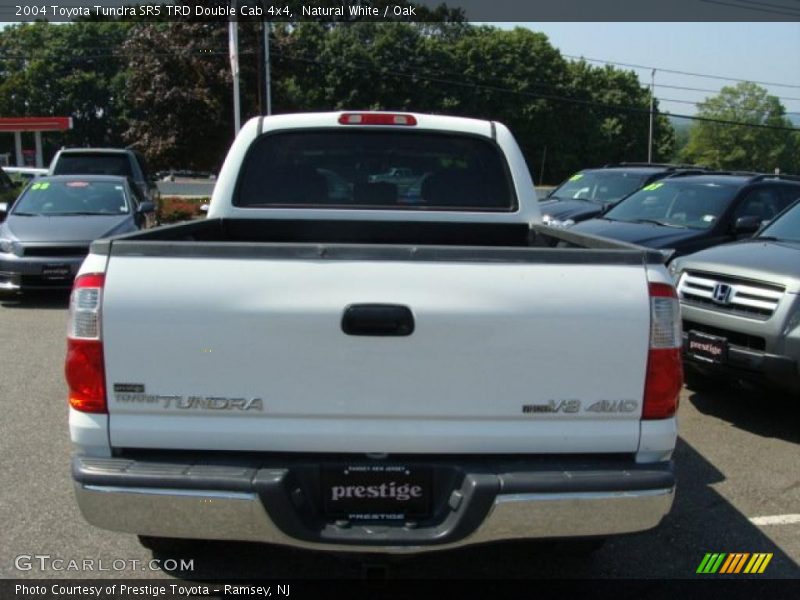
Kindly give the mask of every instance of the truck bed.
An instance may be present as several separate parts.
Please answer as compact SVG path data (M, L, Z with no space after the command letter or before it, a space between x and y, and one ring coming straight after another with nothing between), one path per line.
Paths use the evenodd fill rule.
M95 244L93 253L110 252L102 311L112 447L261 451L374 452L611 452L636 452L650 318L645 263L661 256L638 248L513 224L390 223L260 220L209 220L150 231ZM629 411L603 414L584 410L600 400L633 402ZM573 410L576 398L585 408Z
M94 242L90 248L93 254L107 255L111 252L121 255L176 256L240 255L245 252L255 252L260 256L321 256L325 258L395 258L423 260L452 259L530 261L580 263L663 264L665 258L656 251L618 241L554 229L547 226L504 223L468 223L446 222L280 219L232 219L218 218L201 220L158 228Z

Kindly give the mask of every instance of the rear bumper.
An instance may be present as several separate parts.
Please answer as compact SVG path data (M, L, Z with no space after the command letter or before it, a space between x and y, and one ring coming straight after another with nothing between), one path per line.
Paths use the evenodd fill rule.
M73 476L78 503L85 518L92 524L107 529L152 536L265 542L313 549L368 552L410 553L521 538L557 538L616 535L655 528L671 508L675 483L671 463L643 465L568 460L568 470L536 460L525 466L519 459L497 463L492 469L485 459L463 462L452 460L437 463L435 488L439 488L431 519L417 523L339 523L324 519L313 495L318 486L318 468L296 463L288 466L217 465L74 457Z

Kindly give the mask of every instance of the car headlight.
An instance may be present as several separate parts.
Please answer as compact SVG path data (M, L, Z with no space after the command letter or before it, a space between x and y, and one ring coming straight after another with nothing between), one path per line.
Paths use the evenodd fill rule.
M575 224L575 221L571 219L560 220L549 215L545 214L542 218L543 224L549 226L559 228L566 228L571 226Z
M676 259L671 262L668 267L668 271L672 279L674 284L677 285L679 281L680 277L682 273L681 262L679 259Z
M0 253L11 254L18 256L22 256L22 248L19 242L6 239L0 239Z

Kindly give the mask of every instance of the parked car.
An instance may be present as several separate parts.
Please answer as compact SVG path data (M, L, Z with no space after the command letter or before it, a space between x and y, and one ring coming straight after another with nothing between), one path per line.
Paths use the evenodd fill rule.
M669 268L676 281L682 307L684 346L683 354L691 384L699 389L721 377L770 385L796 394L800 393L800 249L800 201L775 219L755 236L747 240L715 247L673 261Z
M0 226L0 292L16 292L33 289L69 288L76 272L88 253L90 243L96 239L146 228L153 223L155 206L150 202L143 199L136 187L125 178L112 176L46 176L35 179L28 185L10 209L6 219Z
M679 165L655 163L619 163L593 169L585 169L573 175L550 192L540 203L543 223L555 227L568 227L576 223L599 216L604 212L635 191L658 180L676 173L703 172L703 168L690 165Z
M13 181L5 172L4 167L0 167L0 223L4 220L7 212L21 190L21 183L17 181Z
M574 225L571 230L664 250L672 258L751 236L763 225L800 197L800 177L716 172L701 175L677 174L650 184L632 194L600 217Z
M58 151L51 162L48 172L49 175L112 175L125 177L134 182L146 200L158 206L160 198L160 193L153 178L149 172L143 156L138 152L129 148L122 149L110 148L66 148Z
M305 113L253 118L241 129L229 151L212 198L208 219L95 242L74 284L66 361L75 489L83 516L95 526L139 534L150 548L169 547L169 538L240 539L335 551L416 552L513 539L614 535L654 528L671 508L675 482L670 458L677 438L675 412L682 383L678 300L660 253L540 226L538 204L525 160L510 131L500 123L435 115L372 113ZM356 168L369 160L386 161L402 154L429 172L416 205L384 192L389 183L364 181ZM348 202L332 195L323 170L335 171L362 189ZM571 241L569 250L549 247L551 237ZM590 364L591 376L574 376Z

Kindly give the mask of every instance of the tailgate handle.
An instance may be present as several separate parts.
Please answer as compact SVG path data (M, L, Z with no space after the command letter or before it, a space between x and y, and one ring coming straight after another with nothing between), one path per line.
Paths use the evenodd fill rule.
M414 320L412 312L407 306L387 304L354 304L346 307L343 314L341 325L343 332L348 335L369 336L407 336L414 332Z

